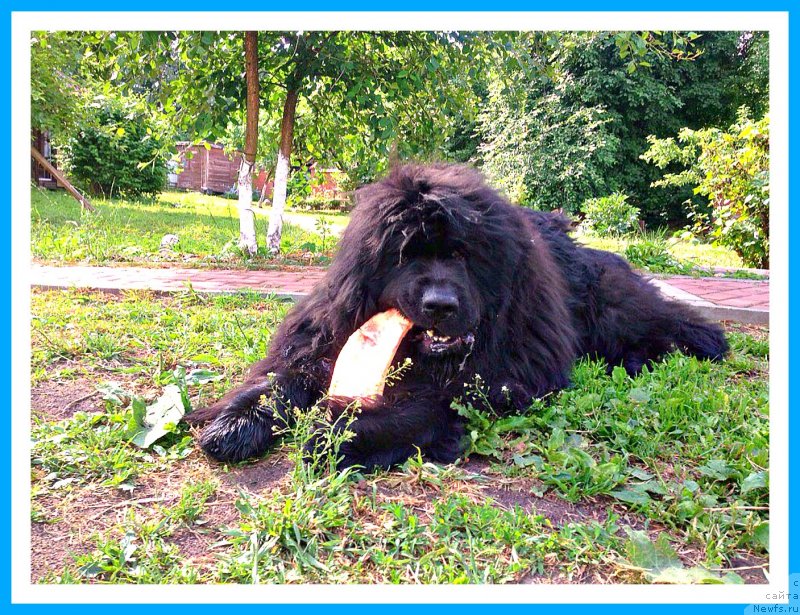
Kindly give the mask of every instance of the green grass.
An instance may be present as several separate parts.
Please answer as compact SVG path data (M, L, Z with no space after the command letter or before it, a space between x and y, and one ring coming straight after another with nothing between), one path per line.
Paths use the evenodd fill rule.
M32 188L32 253L35 258L45 261L92 264L169 262L200 266L224 265L229 266L262 265L277 262L326 263L347 217L341 216L325 216L295 212L287 212L282 239L283 259L271 259L265 255L265 241L269 210L258 210L256 214L257 235L261 244L259 256L253 258L245 257L237 247L239 232L238 214L235 201L196 193L165 192L155 201L95 200L96 213L83 211L78 203L62 191L55 192ZM160 252L161 238L167 234L176 234L180 239L171 251Z
M253 294L207 297L190 292L164 298L141 292L117 296L71 291L35 291L32 296L32 379L34 386L32 437L32 520L35 533L46 526L49 546L54 532L72 547L68 553L40 549L36 580L60 583L298 583L498 583L531 581L644 582L665 577L719 582L729 568L757 569L768 560L768 345L763 330L731 332L732 358L719 365L675 355L633 380L617 369L609 376L601 363L583 361L575 368L574 386L546 402L536 402L525 415L495 420L474 408L471 400L482 394L480 381L455 409L469 420L472 444L471 462L443 467L414 458L392 472L330 471L334 460L328 453L310 465L302 463L299 445L323 416L306 414L266 459L232 466L213 465L198 451L192 434L183 423L168 425L165 436L146 449L131 442L136 408L159 397L169 385L185 381L189 404L198 408L239 380L248 365L263 355L272 332L289 305ZM175 368L219 374L218 380L176 376ZM103 393L83 399L99 386Z

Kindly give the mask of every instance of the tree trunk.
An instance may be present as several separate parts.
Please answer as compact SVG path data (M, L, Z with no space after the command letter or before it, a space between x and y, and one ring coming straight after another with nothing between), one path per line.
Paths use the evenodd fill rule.
M257 149L259 100L257 37L257 32L245 32L244 44L247 93L246 106L246 125L245 144L238 175L238 204L240 223L239 247L246 251L252 256L257 253L257 242L255 226L255 218L252 205L252 196L253 192L252 175Z
M272 204L267 240L269 252L277 255L280 251L280 246L289 172L289 165L292 147L295 114L298 97L298 90L289 90L285 101L281 126L281 136L275 175Z

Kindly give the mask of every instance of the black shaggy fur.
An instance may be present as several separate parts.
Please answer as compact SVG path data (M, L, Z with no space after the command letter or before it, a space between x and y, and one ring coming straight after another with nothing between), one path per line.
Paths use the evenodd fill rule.
M468 167L408 165L394 169L387 178L357 191L356 207L326 278L290 312L275 334L267 357L253 366L245 383L211 406L186 417L193 422L209 421L200 440L208 456L221 461L236 461L263 454L274 441L273 425L287 417L286 408L308 409L326 394L335 360L350 334L376 313L395 306L416 325L402 343L395 360L412 358L412 366L399 382L387 388L378 408L363 410L350 427L356 436L344 445L342 465L387 466L403 461L420 449L429 459L452 462L462 451L463 424L450 404L478 374L489 388L491 405L499 412L523 411L533 399L567 387L573 361L584 355L603 358L610 367L622 365L631 375L675 348L700 358L720 360L729 349L720 326L703 321L686 306L666 300L617 255L578 246L567 234L568 219L511 205L485 184L480 174ZM347 399L327 402L334 415L344 411Z

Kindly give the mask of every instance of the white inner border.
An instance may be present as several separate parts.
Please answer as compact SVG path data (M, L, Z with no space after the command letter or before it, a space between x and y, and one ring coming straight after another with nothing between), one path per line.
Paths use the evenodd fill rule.
M752 603L785 602L788 585L788 158L788 14L775 12L514 12L497 13L399 12L236 13L60 12L16 12L12 14L12 323L12 562L12 602L30 603L81 602L164 602L232 602L319 603L323 602L530 603L661 603ZM158 30L285 30L376 30L770 30L771 211L770 459L771 544L769 585L721 586L540 585L528 586L450 586L174 586L90 585L72 586L32 585L30 579L30 299L30 202L29 179L30 115L30 68L29 43L31 30L152 30L156 24Z

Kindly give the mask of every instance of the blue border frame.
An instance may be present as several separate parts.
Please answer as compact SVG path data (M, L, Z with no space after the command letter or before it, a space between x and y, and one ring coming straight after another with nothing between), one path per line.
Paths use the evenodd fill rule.
M333 3L320 0L306 0L301 8L274 1L256 3L246 9L254 11L285 10L298 11L432 11L599 11L772 11L789 13L789 203L793 203L798 192L792 181L798 174L798 124L793 122L797 85L796 67L800 61L800 43L797 24L792 18L793 3L788 0L765 0L758 5L740 0L719 0L658 2L658 7L644 6L641 0L614 0L601 4L584 0L570 0L568 7L538 0L504 0L488 5L471 0L435 0L435 6L428 0L407 0L399 6L367 0L346 0ZM4 212L6 223L0 232L7 257L2 267L4 300L1 308L7 322L0 335L7 350L3 363L7 385L4 408L0 411L3 420L2 449L6 451L0 462L0 474L4 483L0 509L0 574L0 608L8 606L21 613L44 611L44 605L11 605L11 455L11 411L10 353L12 325L10 308L11 260L11 172L10 147L0 147L0 181L9 200ZM342 605L273 605L271 611L315 612L322 608L333 614L365 613L379 607L382 615L402 615L410 609L442 613L473 611L502 608L505 615L529 614L532 605ZM2 82L11 92L11 13L17 11L110 11L107 0L71 0L67 3L50 0L42 0L34 6L22 0L10 0L0 27L0 40L7 40L2 46L0 66ZM635 613L645 610L650 614L672 613L676 610L709 613L751 613L744 605L636 605L578 605L542 605L538 608L562 612L583 610L592 612ZM791 443L800 436L797 419L791 411L795 404L795 391L790 386L789 399L789 571L800 571L800 556L798 550L798 530L791 522L798 508L798 487L792 483L797 476L798 460L797 447ZM208 0L178 1L166 3L162 0L119 0L113 4L114 11L216 11L221 6ZM791 322L791 307L795 305L796 289L791 282L798 251L789 243L790 288L789 357L789 382L800 376L795 359L800 340ZM113 605L114 612L125 613L138 609L158 609L166 607L175 612L220 610L213 605ZM12 122L9 96L3 96L0 103L4 119L1 134L5 143L10 144ZM102 612L110 609L105 604L58 606L59 611ZM789 237L800 232L800 224L789 208ZM791 612L783 605L784 613Z

